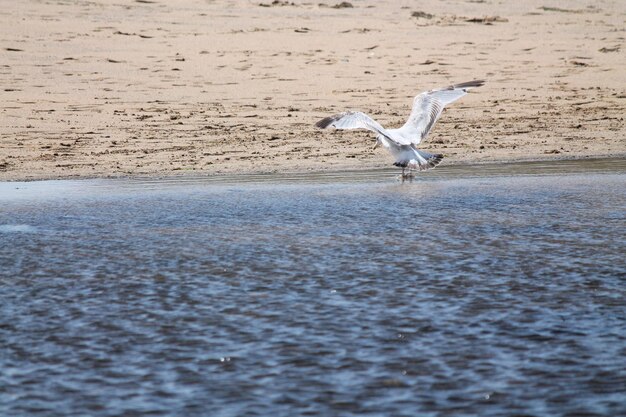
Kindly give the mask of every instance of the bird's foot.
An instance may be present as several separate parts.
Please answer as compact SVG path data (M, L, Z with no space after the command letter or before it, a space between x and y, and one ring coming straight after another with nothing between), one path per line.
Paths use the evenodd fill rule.
M412 181L415 177L415 173L412 171L406 171L408 172L404 172L399 175L399 180L403 182L406 181Z

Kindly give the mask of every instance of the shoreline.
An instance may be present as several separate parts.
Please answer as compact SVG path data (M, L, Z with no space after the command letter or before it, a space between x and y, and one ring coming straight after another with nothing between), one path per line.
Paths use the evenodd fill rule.
M400 170L391 165L358 168L303 170L235 172L221 172L217 173L194 171L180 171L162 172L147 174L127 174L99 176L79 176L69 177L65 176L30 179L0 179L0 184L23 183L54 181L77 181L108 180L153 180L164 179L169 180L210 179L218 182L223 179L233 180L244 179L248 177L265 177L288 178L309 176L314 177L325 175L343 175L352 173L356 174L377 171L387 171L391 172ZM567 163L584 162L615 163L621 161L626 161L626 153L621 155L597 156L581 156L554 158L530 159L491 160L476 162L461 161L439 166L435 168L421 173L416 171L416 179L421 175L436 175L437 170L442 171L449 167L455 169L460 168L506 166L520 166L526 163L531 164Z

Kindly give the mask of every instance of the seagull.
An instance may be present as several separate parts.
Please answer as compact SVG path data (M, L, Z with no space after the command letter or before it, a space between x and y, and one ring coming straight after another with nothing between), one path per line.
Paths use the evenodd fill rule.
M406 123L402 127L395 129L386 129L380 124L365 113L358 111L348 111L325 118L317 122L315 126L322 129L333 127L337 129L366 129L376 133L376 142L374 149L381 145L388 150L395 159L394 165L402 168L402 179L413 177L413 170L423 171L433 168L443 160L443 154L432 154L416 148L427 136L440 116L445 106L466 95L469 89L484 85L484 80L474 80L424 92L415 97L410 115ZM409 172L405 174L407 167Z

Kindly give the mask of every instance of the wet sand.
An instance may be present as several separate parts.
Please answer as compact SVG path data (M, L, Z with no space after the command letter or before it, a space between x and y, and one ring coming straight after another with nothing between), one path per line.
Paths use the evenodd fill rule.
M373 137L367 132L318 131L312 126L321 117L347 109L362 109L390 128L403 124L408 115L412 97L423 90L478 78L489 82L450 107L441 118L423 148L445 154L444 164L498 161L626 156L624 117L626 113L625 2L571 0L566 7L547 0L500 4L494 1L409 2L405 1L351 1L352 7L334 7L340 2L224 1L133 1L118 2L5 2L0 13L0 82L2 90L0 137L0 180L161 175L180 173L209 174L369 169L388 166L393 162L383 149L372 151Z

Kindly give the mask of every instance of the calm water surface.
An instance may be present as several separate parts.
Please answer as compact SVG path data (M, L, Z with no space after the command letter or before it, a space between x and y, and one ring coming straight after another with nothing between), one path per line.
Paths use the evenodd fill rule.
M0 416L363 416L558 416L626 416L626 208L626 160L597 161L439 168L410 182L399 183L390 171L282 177L266 176L0 183Z

